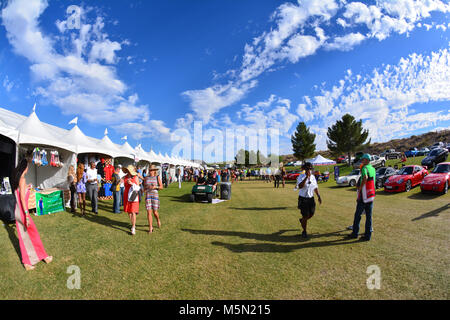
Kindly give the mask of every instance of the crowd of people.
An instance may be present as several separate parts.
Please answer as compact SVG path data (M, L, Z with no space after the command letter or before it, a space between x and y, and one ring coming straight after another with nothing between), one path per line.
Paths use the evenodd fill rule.
M109 190L112 194L113 201L112 212L120 215L122 207L124 212L128 214L131 222L131 235L135 234L136 217L139 213L139 205L144 198L145 200L149 225L149 233L153 233L153 220L152 216L156 217L158 228L162 227L158 212L159 208L159 203L158 190L163 189L163 178L157 174L159 169L153 165L146 169L130 165L124 168L120 163L113 168L114 171L111 176L111 184ZM97 164L92 160L86 170L84 164L79 161L76 172L72 166L69 170L68 181L70 185L71 195L71 212L75 214L78 207L82 216L86 216L86 194L91 202L91 212L98 215L98 195L101 188L101 181L105 179L98 171ZM166 170L162 170L162 176L166 175ZM75 200L78 199L78 206Z
M122 206L124 212L128 214L131 226L131 236L136 234L136 218L139 213L140 203L144 198L149 228L148 233L153 233L153 217L156 217L157 227L161 229L161 220L159 214L160 204L158 191L164 188L166 183L172 179L164 168L159 172L159 168L153 165L145 169L131 165L124 167L119 164L114 167L110 178L112 183L110 189L113 195L113 213L120 214ZM12 186L16 199L15 217L23 264L27 270L33 270L35 264L43 260L47 263L52 262L53 257L48 255L45 250L36 227L33 222L28 210L28 200L32 186L26 184L25 177L28 171L28 160L22 159L14 170L12 177ZM252 176L267 182L274 181L274 187L278 188L281 182L285 186L284 178L286 174L284 167L274 169L264 168L259 170L235 169L214 169L206 170L193 168L176 170L176 177L179 181L183 180L217 187L218 182L232 182L242 181ZM71 210L75 213L78 207L82 216L86 216L86 193L91 201L91 212L98 216L98 194L103 177L99 173L95 162L91 161L88 168L84 169L84 164L80 162L76 170L72 166L69 171L68 180L72 194L71 203ZM362 240L370 241L372 232L372 212L375 195L374 181L375 177L375 170L370 164L370 156L365 154L362 158L361 171L361 178L357 185L357 204L352 231L348 238L357 238L359 231L359 226L362 213L366 215L365 233ZM298 176L295 189L299 189L298 208L302 216L299 220L302 228L302 237L307 238L307 223L315 214L316 204L314 198L314 193L322 205L322 201L318 187L318 181L311 163L305 163L302 167L303 172ZM74 194L77 194L78 206L76 205Z

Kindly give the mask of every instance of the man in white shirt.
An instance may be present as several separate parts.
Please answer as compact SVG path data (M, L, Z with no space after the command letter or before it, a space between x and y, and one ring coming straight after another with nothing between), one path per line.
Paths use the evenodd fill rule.
M302 236L303 238L307 238L307 221L312 218L315 212L314 192L318 197L319 202L321 205L322 201L320 195L318 191L318 185L316 179L312 173L313 169L312 164L308 162L303 165L301 169L305 170L305 173L298 176L296 185L296 189L299 188L298 209L300 209L302 215L302 219L299 219L303 229Z
M86 172L87 178L86 189L88 196L91 201L92 212L96 214L98 214L98 184L97 171L96 166L94 161L90 161L90 167L88 168Z

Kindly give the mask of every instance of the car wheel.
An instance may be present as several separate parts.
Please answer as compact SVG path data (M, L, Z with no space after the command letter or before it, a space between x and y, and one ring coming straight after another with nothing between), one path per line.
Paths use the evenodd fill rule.
M406 188L406 192L409 192L411 189L411 182L409 179L406 183L405 190Z
M382 167L385 167L385 161L382 162Z
M382 188L382 184L381 180L378 180L376 183L376 189L378 189Z
M353 187L356 185L356 181L355 180L351 180L349 184L352 188Z
M443 190L443 194L447 194L448 190L448 186L449 182L447 180L446 182Z
M195 195L193 194L190 195L190 200L191 202L195 202Z
M212 203L213 198L213 194L207 194L207 197L208 203Z

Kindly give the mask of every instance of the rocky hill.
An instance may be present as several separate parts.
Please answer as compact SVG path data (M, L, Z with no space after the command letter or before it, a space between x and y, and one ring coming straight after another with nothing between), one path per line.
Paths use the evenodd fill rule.
M396 139L381 143L374 143L364 150L363 151L370 154L379 154L387 149L394 149L399 152L403 152L415 147L419 148L428 147L439 141L446 142L450 142L450 130L444 130L440 131L429 132L421 135L414 135L410 137L401 139ZM319 151L315 154L320 154L325 157L333 159L336 158L328 151ZM284 155L283 158L284 163L298 160L292 155Z

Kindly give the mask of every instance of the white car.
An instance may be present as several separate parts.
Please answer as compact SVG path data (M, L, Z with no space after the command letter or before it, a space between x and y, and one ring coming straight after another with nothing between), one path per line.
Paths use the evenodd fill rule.
M352 186L350 187L356 186L357 182L360 177L360 169L354 169L349 175L340 177L336 180L337 185L342 186Z

